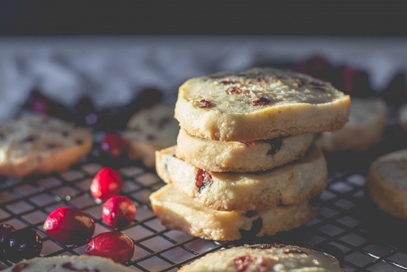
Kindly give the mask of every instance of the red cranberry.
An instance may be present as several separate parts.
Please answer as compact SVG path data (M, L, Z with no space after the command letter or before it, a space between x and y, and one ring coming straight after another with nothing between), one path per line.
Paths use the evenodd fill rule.
M35 230L28 228L16 230L8 235L5 240L4 247L5 257L13 262L18 262L23 259L28 259L36 257L40 255L42 248L42 240L39 234Z
M102 211L102 218L105 223L109 226L115 228L120 228L124 227L128 225L135 219L136 213L136 208L134 204L127 198L122 196L113 196L106 201L103 206Z
M124 139L118 134L107 134L102 140L100 144L100 149L103 154L107 154L109 156L113 158L116 158L123 154L123 153L126 149L126 143Z
M110 168L104 168L98 172L95 176L90 186L90 190L93 197L102 201L104 201L113 196L117 195L121 190L123 186L123 180L120 174L116 171Z
M12 225L5 223L1 225L0 226L0 254L4 253L3 252L3 246L5 242L7 236L16 230Z
M81 210L76 208L67 207L63 207L55 210L49 214L44 223L43 228L49 237L61 243L66 245L77 244L81 244L90 239L94 232L95 228L95 224L92 218L85 212Z
M132 239L128 236L122 233L117 231L107 232L101 233L92 238L86 246L86 253L91 256L97 256L109 258L118 263L125 263L131 259L134 253L134 243Z
M237 272L245 272L250 265L254 260L252 256L247 255L245 256L241 256L234 259L233 262L234 268L235 268Z

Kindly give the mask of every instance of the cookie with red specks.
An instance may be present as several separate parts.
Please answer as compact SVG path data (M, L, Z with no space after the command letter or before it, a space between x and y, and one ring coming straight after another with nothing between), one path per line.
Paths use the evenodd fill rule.
M297 159L301 157L305 154L313 140L313 134L304 134L293 136L273 138L274 139L245 142L233 141L228 142L208 140L203 138L199 138L188 134L184 129L181 128L177 139L176 153L177 157L197 167L208 171L221 172L249 172L267 170L280 166Z
M218 271L231 272L250 272L273 271L318 272L344 272L340 265L338 260L334 257L325 253L306 248L293 245L273 244L256 244L252 245L247 245L220 250L206 255L189 264L182 267L178 272Z
M150 199L153 210L158 219L160 219L162 224L169 229L184 231L190 235L204 239L225 241L230 240L237 240L243 238L250 238L276 234L276 233L290 230L300 226L315 217L319 209L319 197L315 197L298 205L286 205L265 209L241 211L219 211L208 208L201 205L180 192L173 185L166 185L150 195Z
M57 171L64 171L90 152L92 145L92 135L89 129L55 118L41 115L28 115L0 125L0 175L14 177L22 177L39 174L44 174Z
M352 97L349 120L342 129L332 132L323 132L316 137L316 144L324 150L332 152L337 151L355 150L356 151L365 151L373 146L383 140L385 129L387 125L387 106L384 100L377 98L358 98Z
M132 116L127 125L127 128L123 135L129 144L130 149L128 154L130 158L136 160L141 159L143 163L146 167L153 168L155 161L155 151L164 148L175 145L179 129L178 121L174 117L174 104L169 102L167 103L159 103L147 109L141 111Z
M316 133L337 130L343 127L348 120L350 108L350 97L334 88L331 84L305 75L272 68L255 68L241 73L221 73L194 78L187 81L179 88L178 97L175 108L175 117L179 122L181 127L191 135L212 140L229 141L254 141L264 139L271 139L282 136Z
M299 204L305 202L315 195L319 194L326 188L328 172L324 155L317 147L312 146L303 158L270 170L257 172L229 172L223 173L207 171L189 164L175 156L175 146L156 152L156 167L157 173L164 182L171 184L178 190L199 204L212 209L227 211L240 211L262 209L285 205Z
M84 255L78 256L74 256L60 255L62 256L44 257L39 257L28 260L24 260L2 271L5 272L45 272L43 271L52 272L65 272L80 271L109 272L113 271L122 272L129 272L134 271L121 264L113 262L111 259L101 257Z
M392 152L377 159L372 163L368 172L366 183L367 193L380 209L394 217L407 220L407 149Z

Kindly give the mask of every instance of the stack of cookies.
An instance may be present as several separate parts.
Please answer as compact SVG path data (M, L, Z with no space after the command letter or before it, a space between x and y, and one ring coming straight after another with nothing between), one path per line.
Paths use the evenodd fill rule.
M298 227L313 218L318 213L318 195L325 189L328 173L324 156L318 148L312 144L314 133L332 131L342 128L348 120L350 108L350 98L334 88L328 83L303 75L271 68L256 68L240 73L222 73L190 79L180 87L175 109L175 116L181 127L177 140L177 145L156 152L156 167L158 175L168 184L150 196L151 203L156 215L167 228L181 230L193 236L214 240L235 240L247 237L256 237L271 235Z

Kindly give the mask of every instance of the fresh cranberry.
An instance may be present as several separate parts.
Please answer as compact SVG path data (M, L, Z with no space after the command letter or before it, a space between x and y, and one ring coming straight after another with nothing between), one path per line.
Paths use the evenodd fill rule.
M132 239L128 236L122 233L117 231L107 232L101 233L92 238L86 246L86 253L91 256L98 256L112 259L114 262L121 263L125 263L131 259L134 253L134 243Z
M107 134L102 140L100 144L100 149L103 154L107 154L109 157L116 158L122 155L126 149L127 146L125 140L118 134Z
M116 171L110 168L106 167L99 171L95 176L91 183L90 188L91 193L94 198L104 201L113 196L118 195L122 188L124 183L122 178L120 174Z
M4 253L3 252L3 246L5 242L6 238L8 235L16 230L12 225L5 223L1 225L0 226L0 254Z
M68 245L74 244L78 245L83 243L90 239L94 232L95 228L95 224L92 218L85 212L81 210L76 208L66 207L61 207L51 212L46 219L44 223L43 228L49 237L63 244Z
M13 262L18 262L23 259L28 259L36 257L40 255L42 248L42 240L40 235L35 230L28 228L16 230L8 235L5 240L4 247L5 257Z
M106 201L103 206L102 211L102 218L105 223L109 226L115 228L120 228L124 227L128 225L135 219L136 213L136 208L134 204L127 198L122 196L113 196Z

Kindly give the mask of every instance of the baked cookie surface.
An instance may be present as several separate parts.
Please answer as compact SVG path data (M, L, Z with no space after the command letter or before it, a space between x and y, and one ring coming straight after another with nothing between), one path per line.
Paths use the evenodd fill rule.
M296 161L277 168L266 171L247 173L234 173L230 172L224 173L206 171L196 167L181 160L174 156L175 152L175 146L156 152L156 167L157 173L164 182L171 184L190 198L201 205L208 207L212 209L229 211L234 210L244 211L265 208L275 207L282 204L286 205L299 204L305 202L325 189L327 182L328 173L324 156L320 150L314 146L310 148L305 157Z
M156 216L160 219L162 224L169 229L184 231L190 235L204 239L213 240L236 240L249 237L259 237L267 235L273 235L279 232L287 231L300 226L315 217L319 209L318 201L314 198L298 205L281 206L273 208L239 212L233 211L217 211L202 206L198 203L190 199L176 189L171 185L166 185L150 195L150 199L152 207Z
M407 219L407 149L396 151L383 156L374 161L371 166L368 173L366 183L368 194L380 209L393 216L402 219Z
M222 250L208 254L201 258L189 264L182 267L178 272L212 271L239 272L282 271L309 272L342 272L346 271L341 268L337 259L330 255L306 248L292 245L272 244L256 244L252 245L246 245Z
M347 122L350 108L350 98L334 88L331 84L305 75L272 68L256 68L243 72L234 74L230 73L220 73L191 79L185 82L179 89L175 110L175 117L183 128L191 135L212 140L231 141L250 141L264 139L271 139L276 137L330 131L340 129Z
M28 260L24 260L2 271L7 272L13 272L17 271L22 272L61 272L84 271L112 272L113 271L124 272L128 272L135 271L130 269L123 265L113 262L111 259L94 256L80 255L82 256L73 256L61 255L63 256L43 257L39 257Z
M154 151L171 146L175 145L179 129L178 121L174 117L174 103L160 103L141 111L132 116L127 125L127 128L123 135L129 144L129 157L134 160L141 159L144 165L150 168L154 167Z
M62 120L50 117L39 115L29 115L0 125L0 175L15 177L23 177L31 175L48 173L56 171L63 171L78 161L90 151L92 146L92 133L86 128L80 127Z
M280 137L268 140L264 140L247 142L232 141L228 142L209 140L192 136L188 134L185 130L180 129L177 141L176 153L177 157L191 164L208 171L221 172L249 172L265 170L274 168L302 157L308 149L313 140L313 134L303 134L294 136Z
M317 136L316 144L324 150L329 151L344 151L348 150L365 151L382 140L384 136L384 131L387 125L387 106L384 100L377 98L352 98L351 109L348 122L342 129L332 132L324 132Z

